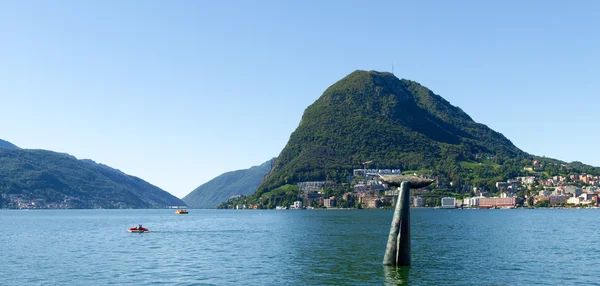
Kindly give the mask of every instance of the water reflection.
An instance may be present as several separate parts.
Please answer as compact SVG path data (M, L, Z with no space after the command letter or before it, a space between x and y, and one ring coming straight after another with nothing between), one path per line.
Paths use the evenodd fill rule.
M385 280L385 285L409 285L409 274L410 266L384 266Z

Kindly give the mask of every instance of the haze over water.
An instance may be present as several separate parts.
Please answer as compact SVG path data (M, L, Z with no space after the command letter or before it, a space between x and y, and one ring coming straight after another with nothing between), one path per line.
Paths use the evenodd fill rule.
M108 285L138 284L218 285L231 284L258 285L389 285L400 284L423 285L531 285L598 284L596 279L600 256L597 226L600 222L600 210L465 210L413 209L411 213L413 266L406 268L387 268L381 265L392 215L392 210L285 211L190 210L190 215L175 215L173 210L64 210L0 211L0 280L2 285ZM126 229L141 223L153 232L143 234L126 233Z

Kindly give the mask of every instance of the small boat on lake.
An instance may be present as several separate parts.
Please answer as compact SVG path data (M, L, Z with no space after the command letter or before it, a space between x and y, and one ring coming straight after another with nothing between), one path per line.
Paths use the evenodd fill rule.
M177 214L188 214L188 211L184 209L180 209L175 212Z
M131 227L128 231L128 232L133 233L141 233L150 232L150 230L141 226L140 224L138 227Z

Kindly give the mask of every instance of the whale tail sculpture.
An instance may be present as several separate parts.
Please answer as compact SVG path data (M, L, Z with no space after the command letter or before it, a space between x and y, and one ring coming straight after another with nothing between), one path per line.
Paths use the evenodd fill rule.
M390 265L399 266L410 265L411 260L410 247L410 188L421 188L430 185L434 180L414 176L394 175L380 175L382 180L392 186L400 187L400 188L390 229L386 250L383 261L383 265Z

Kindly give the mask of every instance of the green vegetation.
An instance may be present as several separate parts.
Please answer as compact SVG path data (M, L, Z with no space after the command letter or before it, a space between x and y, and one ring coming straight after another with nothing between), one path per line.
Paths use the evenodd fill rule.
M13 149L0 148L0 197L5 197L0 203L6 206L9 197L18 197L28 201L35 200L42 200L47 204L62 204L72 208L124 208L145 208L162 207L172 205L185 205L182 201L168 193L136 177L125 174L120 171L89 160L78 160L71 155L43 150Z
M533 160L543 160L549 168L545 171L549 177L560 172L567 173L575 168L591 174L598 173L598 168L576 163L566 164L557 160L533 156L520 150L501 134L482 124L474 122L467 114L427 88L413 81L400 79L391 74L372 71L356 71L329 87L322 96L306 109L298 126L254 195L246 200L257 203L273 190L283 185L306 181L331 181L343 184L352 173L352 169L361 168L361 162L373 161L369 168L398 168L423 175L437 177L443 185L434 187L456 194L464 194L476 187L495 191L495 183L526 174L523 170L523 166L531 166Z
M231 197L235 195L249 195L255 192L261 181L270 169L275 158L274 158L258 166L255 166L248 169L229 172L223 174L198 187L182 199L190 208L214 208L219 204L226 201Z
M239 199L235 200L231 200L224 202L217 206L217 208L231 208L235 205L232 204L257 204L259 208L264 209L268 208L271 209L277 206L284 206L289 207L295 201L299 200L301 193L297 186L293 185L284 185L263 194L260 200L247 200L247 197L243 197Z
M361 167L361 162L373 160L373 168L397 168L413 170L427 169L452 181L465 180L458 174L469 171L457 162L477 162L485 159L491 163L482 165L483 173L487 172L486 166L503 164L508 158L525 157L529 156L517 148L505 137L481 124L475 122L464 112L416 82L399 79L389 73L356 71L328 88L318 100L306 109L299 126L292 134L288 143L275 162L271 171L258 189L257 196L281 185L303 181L326 180L341 182L350 174L352 169ZM490 167L490 171L497 173L494 167Z

